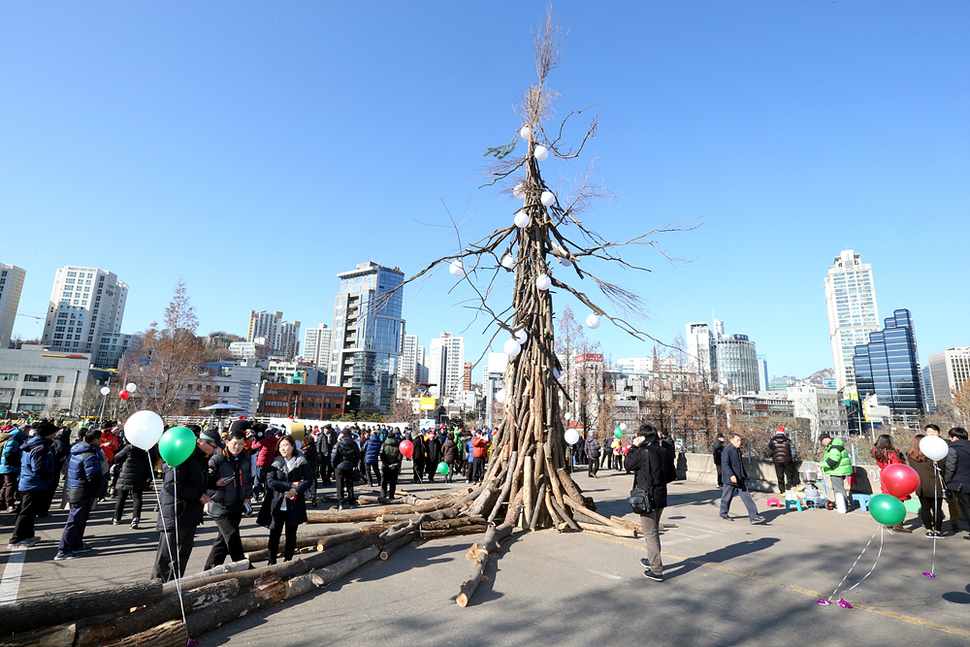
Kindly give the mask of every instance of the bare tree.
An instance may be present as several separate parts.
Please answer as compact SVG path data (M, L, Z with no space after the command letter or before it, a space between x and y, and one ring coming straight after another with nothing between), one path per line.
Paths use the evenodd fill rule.
M123 384L136 383L137 390L128 401L131 409L148 409L157 413L164 419L186 415L213 401L211 369L206 365L205 345L195 334L198 323L194 308L190 305L184 280L179 279L171 301L165 310L162 328L154 321L141 336L141 341L135 350L127 355L121 371Z

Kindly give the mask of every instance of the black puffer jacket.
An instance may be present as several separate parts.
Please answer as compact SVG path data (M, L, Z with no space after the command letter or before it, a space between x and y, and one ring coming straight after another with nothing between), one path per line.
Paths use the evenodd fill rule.
M331 457L332 464L335 469L348 470L352 470L359 460L361 455L360 449L354 439L349 435L341 435L334 448Z
M966 493L970 492L970 440L959 439L950 443L949 451L944 464L944 480L948 489L952 491Z
M673 457L664 447L652 443L648 445L631 446L626 457L626 470L634 472L634 487L647 490L651 494L655 508L664 508L667 504L667 484L675 480L677 475Z
M773 463L783 463L794 461L793 452L793 447L792 442L786 434L782 433L777 433L769 440L769 448Z
M209 488L208 493L214 504L211 508L212 516L217 517L244 512L244 501L252 498L252 489L253 481L251 469L251 459L248 452L243 450L237 457L227 450L221 450L212 455L209 462ZM217 486L220 480L228 477L234 477L231 482L224 486Z
M114 455L114 466L120 465L120 472L116 488L123 491L144 491L148 489L148 485L152 480L152 467L149 453L144 450L129 443Z
M175 518L178 517L178 528L197 527L203 518L203 504L200 499L207 489L208 457L202 449L196 447L193 454L184 462L174 469L166 463L163 468L164 472L162 490L160 494L161 504L161 513L158 517L157 530L163 531L162 519L164 518L165 527L171 531L175 528Z

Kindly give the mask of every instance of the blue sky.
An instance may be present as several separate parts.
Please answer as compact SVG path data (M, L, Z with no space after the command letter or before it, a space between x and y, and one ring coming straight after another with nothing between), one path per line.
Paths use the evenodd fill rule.
M331 324L337 274L369 259L414 274L428 262L459 248L449 217L461 221L462 241L474 240L511 221L515 201L491 188L481 189L485 148L506 143L521 124L514 107L534 79L531 29L543 19L544 2L0 2L0 260L28 270L19 312L44 316L56 268L70 264L108 268L131 286L123 331L138 332L160 317L180 276L186 281L203 333L221 329L245 335L249 309L282 310L287 320ZM591 2L558 1L554 13L568 31L561 63L549 81L561 94L553 121L593 103L601 126L579 161L543 163L543 178L562 192L594 161L593 178L608 183L618 199L594 204L583 220L606 238L626 238L682 218L703 224L696 232L664 235L660 240L676 264L647 249L632 249L628 260L654 269L649 275L595 268L595 272L638 291L649 305L644 331L669 342L691 321L722 319L728 332L747 333L768 357L769 373L804 376L832 364L821 281L841 249L852 248L872 265L880 317L907 306L913 313L921 356L970 341L965 256L970 224L970 2ZM404 294L406 325L424 343L444 329L465 335L468 358L477 359L490 335L459 303L470 296L444 269ZM650 348L606 324L587 334L615 358L650 354ZM28 338L40 334L36 320L19 316L15 331ZM567 295L556 295L556 307L586 311ZM585 126L579 121L565 132L577 144Z

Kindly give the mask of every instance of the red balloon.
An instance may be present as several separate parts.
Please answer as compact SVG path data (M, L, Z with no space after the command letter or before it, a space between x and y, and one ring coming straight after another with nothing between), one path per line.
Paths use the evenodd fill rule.
M892 464L884 468L881 472L880 478L887 493L901 499L911 494L916 490L920 483L919 477L916 471L910 466L903 464Z
M118 395L123 400L127 400L130 396L130 392L126 390L121 390Z
M409 440L405 440L400 442L399 447L401 454L407 458L412 458L414 449L413 445Z

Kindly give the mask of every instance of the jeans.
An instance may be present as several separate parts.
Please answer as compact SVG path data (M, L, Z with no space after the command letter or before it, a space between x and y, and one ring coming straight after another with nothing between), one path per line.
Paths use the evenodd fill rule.
M722 493L720 507L720 516L727 517L730 507L732 501L735 496L739 496L747 509L749 519L754 520L758 515L757 507L748 491L730 483L725 483L722 489Z

